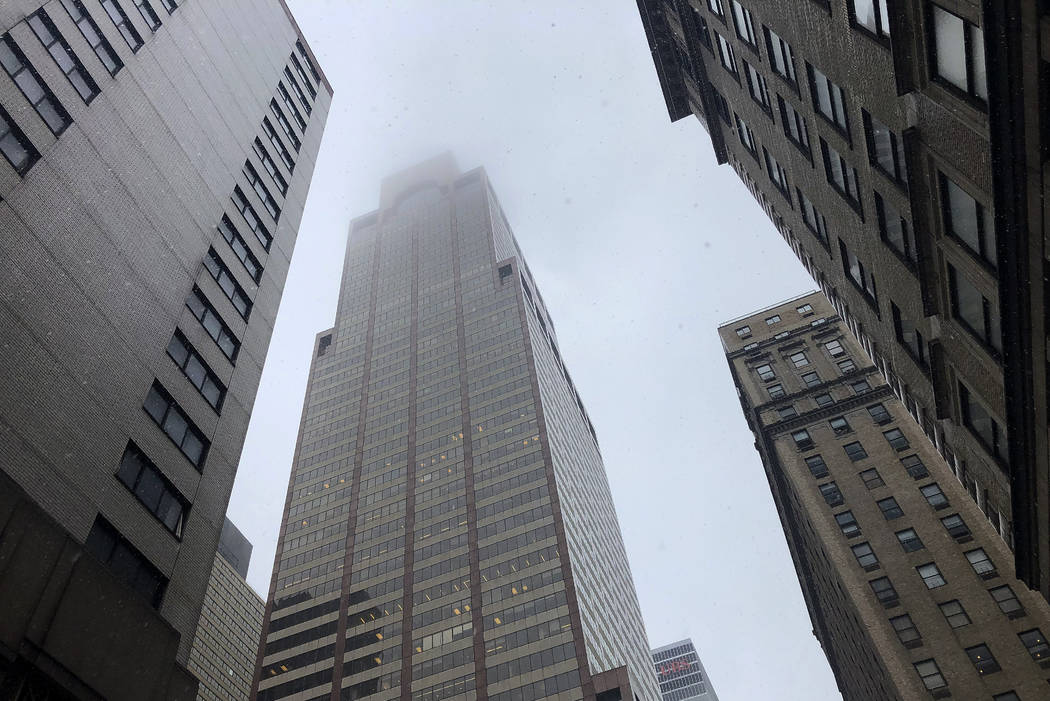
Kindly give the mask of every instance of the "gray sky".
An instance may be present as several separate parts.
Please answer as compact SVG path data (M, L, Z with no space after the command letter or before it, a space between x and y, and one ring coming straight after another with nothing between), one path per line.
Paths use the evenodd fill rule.
M381 177L446 149L454 152L462 169L485 166L554 319L564 357L598 432L652 646L692 636L721 701L819 701L841 698L815 638L751 434L746 427L715 329L720 323L815 287L729 166L717 167L706 135L695 119L669 123L635 2L540 0L359 2L355 0L290 0L292 8L336 92L231 502L229 516L255 545L248 581L264 595L268 588L314 335L333 323L349 218L376 209Z

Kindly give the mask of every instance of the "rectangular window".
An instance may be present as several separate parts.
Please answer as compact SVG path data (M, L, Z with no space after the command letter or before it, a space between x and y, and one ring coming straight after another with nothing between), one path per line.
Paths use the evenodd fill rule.
M862 202L859 189L857 172L843 157L822 138L820 139L826 179L833 189L845 199L857 212L862 214Z
M800 377L807 388L811 388L821 384L821 380L816 372L809 372L804 374Z
M205 360L193 347L180 330L177 329L167 347L167 353L206 400L217 412L221 411L226 392L225 386L208 366Z
M899 601L898 595L889 578L887 577L882 577L869 582L870 587L877 598L887 609L897 605Z
M769 381L777 378L770 364L764 364L754 368L760 378L764 381Z
M916 671L927 690L934 691L948 687L947 683L933 658L919 662L913 663Z
M1036 628L1018 634L1019 639L1033 660L1040 661L1050 656L1050 647L1040 629Z
M890 33L888 0L850 0L851 18L855 26L882 40L888 40Z
M252 304L247 294L237 282L230 271L214 248L210 248L208 255L204 259L204 266L215 280L224 293L230 300L234 307L246 321L251 313Z
M830 473L821 455L813 455L805 458L806 463L813 476L818 479L825 477Z
M117 0L100 0L101 5L117 29L133 52L136 52L143 45L143 41L141 37L130 21Z
M865 110L863 114L869 158L871 165L895 182L903 187L907 187L908 180L903 143L902 139L885 125Z
M729 106L727 101L723 95L713 88L712 89L712 94L715 100L718 113L725 124L730 125L731 121Z
M263 130L271 144L278 153L290 173L294 173L295 162L291 155L287 150L283 143L278 136L269 119L264 117L262 123Z
M161 5L165 8L168 13L171 14L178 8L177 0L160 0Z
M826 393L821 393L814 397L815 402L819 408L825 407L830 405L834 403L834 399L830 394Z
M964 520L958 513L941 518L942 524L950 536L957 541L962 542L966 542L972 540L971 532Z
M851 461L855 462L867 458L867 453L860 442L853 442L844 446L843 445L844 450L849 457Z
M36 162L40 158L39 153L5 110L0 105L0 152L19 175L24 175Z
M1024 609L1009 585L1002 585L991 589L990 588L989 593L1002 612L1011 618L1019 617L1024 615Z
M892 416L881 402L866 408L873 421L878 425L883 425L892 421Z
M896 339L899 343L920 366L925 368L927 364L925 342L921 333L914 323L904 318L896 305L891 302L891 309Z
M835 515L835 520L844 536L850 538L858 536L862 534L861 530L856 520L851 511L846 511Z
M854 545L851 549L859 565L867 571L873 570L879 568L879 560L868 542Z
M849 138L849 125L846 107L846 99L844 91L819 70L807 63L809 78L814 109L834 127Z
M975 573L984 578L989 578L997 576L997 572L996 567L984 550L980 547L965 553L967 559L971 565Z
M161 523L178 538L181 538L183 519L189 505L187 501L153 463L142 452L134 443L129 442L122 458L116 476Z
M814 444L808 431L803 429L792 433L792 437L798 449L803 450L807 450L813 448Z
M260 139L256 137L253 142L253 149L266 169L281 195L286 197L288 188L288 184L266 148Z
M856 395L859 395L867 392L871 390L870 384L864 379L849 382L850 387Z
M915 240L908 221L900 214L898 210L886 201L879 193L875 191L874 196L880 236L887 245L910 264L918 262L918 252Z
M767 326L771 326L781 321L781 318L779 314L775 314L766 318L765 322Z
M262 201L266 209L275 222L279 219L281 211L274 198L266 187L254 166L249 161L245 161L242 171L253 189Z
M829 355L834 358L842 356L845 354L845 350L838 339L825 343L824 346Z
M876 468L871 468L858 473L868 490L872 490L883 486L886 484Z
M805 317L813 314L813 309L811 305L807 303L800 306L796 308L797 313L801 316Z
M819 486L818 487L822 496L828 505L832 507L843 504L844 500L840 490L835 482L833 481Z
M787 172L779 163L776 159L769 154L767 150L763 146L763 152L767 173L775 188L781 192L790 202L790 189L787 178Z
M795 368L799 368L807 366L811 363L803 350L790 355L789 358Z
M722 3L722 0L707 0L708 6L712 13L724 20L725 18L725 14Z
M851 359L847 358L836 363L841 373L846 374L856 370L855 362ZM866 388L870 390L870 385ZM853 391L857 391L856 386ZM863 383L867 384L866 379Z
M768 386L767 390L771 399L777 399L782 397L786 394L781 384L774 384L776 385Z
M239 349L239 342L204 295L198 288L194 287L193 291L186 301L186 305L230 361L235 362Z
M738 133L738 137L741 143L751 154L757 158L757 142L751 129L739 116L734 113Z
M896 532L896 536L904 552L914 552L923 549L924 545L917 533L913 528L908 528Z
M270 105L271 111L289 140L297 153L301 147L301 142L296 134L287 118L275 99L271 99Z
M839 238L839 248L843 271L855 286L873 303L877 298L877 290L874 278L871 272L858 257L848 250L844 242Z
M84 549L89 553L111 568L112 573L138 594L144 597L154 609L159 609L166 585L167 580L154 565L101 516L97 516L85 542Z
M757 49L757 35L755 29L753 17L750 11L742 6L739 0L732 0L732 9L736 33L739 38L753 48Z
M766 26L765 30L767 46L771 66L774 72L797 89L797 80L792 49L789 44Z
M155 380L148 394L143 408L197 469L202 471L210 443L201 430L194 424L166 390Z
M893 520L901 517L905 514L894 497L889 497L877 501L878 506L882 512L886 520Z
M89 104L100 91L98 86L69 45L59 32L44 9L40 9L26 20L28 24L55 62L85 103Z
M312 109L311 104L304 91L292 73L290 69L286 66L284 70L284 74L286 79L291 86L303 107L307 115L311 115Z
M939 607L949 624L953 629L963 627L970 624L971 621L962 605L957 599L939 604Z
M932 68L936 79L969 97L985 103L988 99L983 30L951 12L935 4L930 5L934 39L931 45L933 52Z
M815 207L810 199L800 190L796 189L804 223L811 232L827 247L828 243L828 230L825 217Z
M901 458L901 462L910 476L916 480L924 478L928 476L928 471L918 455L912 455Z
M890 619L891 625L896 633L899 640L904 646L909 648L921 646L922 642L921 636L909 615L905 614Z
M836 436L841 436L853 432L847 420L842 416L836 417L829 420L829 425Z
M787 139L797 147L807 158L811 157L811 150L807 125L804 118L786 101L778 95L778 103L784 132Z
M772 107L767 84L764 76L760 73L747 61L743 61L748 88L752 99L762 107L770 116L772 112Z
M794 418L798 416L797 412L793 405L787 405L789 406L777 408L777 410L780 420L786 420Z
M1008 446L1004 430L1000 426L980 402L976 400L965 385L959 383L960 404L962 409L963 424L972 431L991 452L1004 461L1008 461Z
M720 59L724 68L738 80L739 80L735 54L733 47L720 33L715 32L718 45Z
M73 120L8 33L0 38L0 64L18 87L27 100L55 136L61 135Z
M301 130L305 133L306 127L306 122L295 105L283 83L279 81L277 89L285 108L293 117Z
M966 649L966 653L980 675L992 674L1001 670L1001 668L998 664L987 645L982 643Z
M105 38L98 26L87 12L80 0L59 0L72 20L78 27L86 40L109 73L114 76L123 68L123 64L110 43Z
M944 174L939 172L941 210L945 231L956 240L962 243L980 259L994 268L997 262L994 219L991 211L979 202L965 190Z
M307 91L308 91L312 99L315 99L317 94L316 88L308 75L298 57L297 57L294 52L290 54L289 59L295 69Z
M217 229L230 246L234 253L243 264L250 277L257 283L260 281L263 269L261 264L249 249L247 244L237 231L228 217L223 214Z
M143 19L149 27L151 31L155 33L160 27L162 23L159 17L152 7L148 0L133 0Z
M928 589L934 589L945 585L946 581L936 565L937 564L931 562L917 567L917 571Z
M743 339L749 338L752 332L750 325L746 325L736 329L735 331L738 336Z
M890 445L898 452L906 450L910 447L907 439L899 428L894 428L882 433Z
M235 186L233 194L231 198L236 208L242 215L249 227L256 235L265 250L269 251L272 240L272 236L262 223L253 207L249 202L239 186Z
M940 509L947 508L950 504L937 483L932 483L920 487L920 491L929 504L936 509Z
M296 43L296 47L300 55L314 79L318 84L321 82L321 78L312 60L308 54L305 47L302 42L297 40Z

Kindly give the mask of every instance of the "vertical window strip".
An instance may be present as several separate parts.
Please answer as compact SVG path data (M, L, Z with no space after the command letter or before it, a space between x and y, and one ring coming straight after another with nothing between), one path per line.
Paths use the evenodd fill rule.
M41 118L56 137L61 135L72 122L71 117L33 67L9 34L5 34L0 39L0 64Z
M125 40L131 50L135 53L143 45L143 41L138 32L132 24L117 0L99 0L102 6L118 31Z
M162 24L160 19L148 0L133 0L134 3L143 19L152 32L156 32Z
M301 41L297 40L296 45L298 51L308 67L316 83L321 84L321 78L314 64Z
M254 166L246 160L242 171L253 189L262 201L264 206L275 222L279 219L281 211L276 201L266 187Z
M40 157L39 153L6 111L0 105L0 152L19 175L25 175Z
M316 99L317 93L316 89L311 81L297 56L296 56L294 52L290 54L290 60L300 78L311 96L312 99Z
M210 443L203 433L162 386L155 380L142 407L186 457L199 471L203 469Z
M177 538L181 538L184 516L189 507L188 502L147 456L134 443L129 441L117 472L116 476L139 501L153 515Z
M289 173L294 173L295 162L291 155L280 139L268 118L264 116L262 124L263 130L268 139L280 156L282 160L288 169Z
M307 115L311 114L312 110L310 102L302 88L297 81L289 68L286 66L284 69L284 73L286 78L296 94Z
M114 76L122 69L124 65L109 42L105 38L98 26L82 4L81 0L59 0L86 40L109 73Z
M166 349L169 356L217 413L221 413L222 405L227 391L225 386L180 330L176 330Z
M240 343L229 327L224 321L201 290L195 286L191 294L186 301L187 307L220 349L231 363L235 363L239 350Z
M258 283L261 278L263 267L234 226L227 215L223 214L217 229L230 246L231 249L242 263L252 280Z
M278 82L278 92L284 105L293 116L301 131L305 132L306 128L306 122L292 100L290 95L282 82Z
M83 100L88 104L100 93L99 87L55 26L46 11L42 8L27 19L27 23L57 65Z
M287 196L288 184L274 161L260 139L256 137L253 143L253 148L262 163L274 182L282 196Z
M249 202L240 186L235 186L233 194L231 198L238 212L240 212L251 230L255 233L258 239L266 251L268 251L272 242L272 236L262 223L255 210Z
M295 133L289 121L275 99L271 99L270 105L271 110L285 134L291 142L295 151L298 152L301 147L301 141Z
M237 282L230 271L214 248L210 248L208 255L204 259L204 266L215 280L222 291L229 299L237 311L246 320L250 317L252 306L251 301L243 289Z

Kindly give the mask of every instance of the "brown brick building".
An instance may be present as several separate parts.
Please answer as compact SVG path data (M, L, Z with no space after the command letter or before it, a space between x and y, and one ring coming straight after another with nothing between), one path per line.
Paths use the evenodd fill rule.
M755 438L814 627L845 699L881 701L947 697L969 701L1034 701L1047 698L1050 650L1043 633L1050 632L1050 605L1014 577L1010 550L896 397L822 294L812 293L725 324L719 330L747 421Z
M1050 595L1050 471L1047 442L1043 195L1045 48L1048 18L1035 0L641 0L638 2L671 119L694 114L709 132L716 159L735 169L911 413L1015 553L1017 572L1028 585Z
M0 340L5 357L0 379L0 698L194 699L197 683L186 667L331 98L331 90L282 0L4 0L0 5Z

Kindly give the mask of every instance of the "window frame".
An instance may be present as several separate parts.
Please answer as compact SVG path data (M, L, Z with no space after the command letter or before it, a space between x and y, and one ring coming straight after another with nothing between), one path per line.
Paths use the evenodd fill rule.
M891 30L889 23L889 12L887 0L871 0L872 10L875 29L870 28L861 23L857 16L856 0L851 0L847 4L851 26L862 34L867 36L886 48L890 48Z
M826 182L863 220L864 216L863 200L860 189L860 180L856 169L835 149L823 138L823 137L819 137L821 152ZM841 173L842 182L840 183L836 178L836 173ZM838 169L834 168L837 163Z
M56 66L65 76L67 80L80 97L84 103L89 105L99 95L101 91L97 83L68 43L44 8L42 7L26 18L27 24L40 43L51 57ZM63 58L70 64L69 72L62 68L62 63L55 54L59 52L63 53ZM83 91L74 78L75 74L83 84ZM52 38L49 43L41 33L45 32ZM38 28L36 22L42 25L43 29Z
M19 126L10 116L8 112L0 104L0 152L18 176L24 177L40 158L39 152ZM17 163L9 152L9 145L12 141L24 152L24 156Z
M894 532L900 546L905 553L915 552L925 549L924 543L914 527L909 527ZM907 537L909 534L915 537Z
M171 481L133 441L129 441L114 476L137 500L150 514L170 532L177 541L181 541L183 529L191 504L179 491ZM151 506L146 500L148 495L142 488L143 474L150 470L162 489L156 496L157 503ZM170 523L164 516L165 498L177 506L174 523ZM137 471L133 476L129 467L132 461L137 461Z
M61 4L86 41L109 74L114 77L124 68L124 63L92 17L83 5L82 0L58 0ZM92 36L98 39L97 43L92 43Z
M909 186L908 173L904 149L903 138L896 133L866 110L862 108L862 113L868 157L872 169L880 173L902 190L907 191ZM877 126L885 133L890 145L890 156L891 164L888 169L880 158L877 140L880 132Z
M199 472L203 472L212 443L183 408L159 382L155 380L152 385L142 408L162 432L179 450ZM181 440L172 435L166 425L173 414L178 414L178 419L172 422L176 427L178 423L183 423ZM196 458L185 446L186 437L191 435L200 445L200 451ZM160 410L160 416L156 414L155 410ZM162 411L160 405L163 401L164 406Z
M799 94L799 88L796 68L794 62L794 54L790 44L767 26L763 26L769 57L769 61L772 72L783 80L794 89L795 93ZM785 68L783 72L779 69L782 63Z
M848 144L852 144L847 93L841 87L832 81L825 73L808 62L806 62L812 105L815 113L829 126L845 138ZM828 104L831 110L831 114L826 114L820 104L821 93L818 89L821 80L825 81L825 87L828 98Z
M984 65L984 36L983 27L979 27L965 18L934 2L926 2L927 43L929 54L929 75L930 81L942 87L950 94L979 110L986 111L988 103L987 66L984 66L985 74L983 87L977 79L977 59ZM961 86L940 72L937 24L937 10L957 19L962 23L963 39L963 58L966 86ZM975 32L980 32L981 46L979 50L975 51Z
M27 57L10 33L0 34L0 52L5 46L14 65L9 67L0 56L0 65L26 101L49 130L56 138L60 137L73 122L72 118L64 106ZM34 102L32 92L40 94ZM52 124L52 119L59 120L56 124ZM46 109L45 105L50 108L50 112Z

